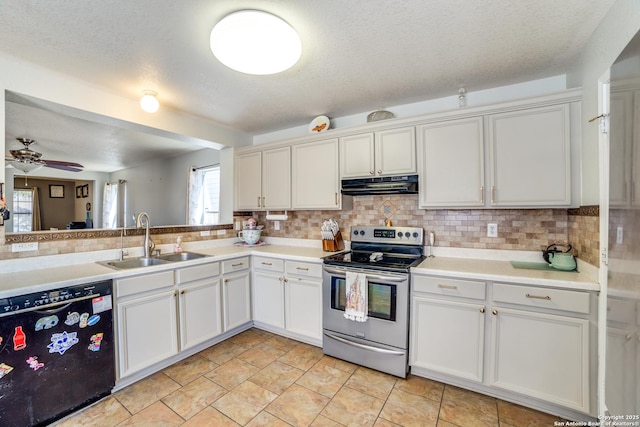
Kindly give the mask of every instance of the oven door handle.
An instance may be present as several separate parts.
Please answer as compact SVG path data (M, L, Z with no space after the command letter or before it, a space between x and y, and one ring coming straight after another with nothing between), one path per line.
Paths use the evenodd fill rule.
M375 280L391 282L402 282L407 280L407 277L394 276L378 275L374 275L367 273L365 273L368 280ZM346 270L325 267L324 270L329 273L340 274L346 274Z
M385 354L397 356L404 356L405 352L389 350L370 346L368 345L357 343L329 333L324 331L324 335L328 337L336 340L348 345L370 351Z

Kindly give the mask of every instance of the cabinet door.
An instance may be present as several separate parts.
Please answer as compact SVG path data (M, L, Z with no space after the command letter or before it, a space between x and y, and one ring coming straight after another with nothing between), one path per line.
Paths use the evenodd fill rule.
M490 198L491 206L509 207L528 206L571 206L570 128L570 111L568 105L558 105L492 115L488 117L489 123L491 179Z
M322 281L318 280L297 278L287 278L285 286L286 329L292 332L320 340L322 339Z
M221 334L222 332L222 322L221 299L220 279L215 278L202 281L189 286L181 287L179 291L180 295L180 303L179 307L180 315L180 331L181 351Z
M262 168L262 152L254 152L256 153L241 154L236 157L234 174L235 178L235 204L237 210L243 210L260 209L262 204L261 182Z
M277 209L282 210L291 208L291 169L290 146L276 149L263 151L262 190L262 201L261 206L265 209Z
M409 174L415 174L417 170L416 159L415 127L408 127L406 128L392 129L381 131L375 133L375 164L377 176Z
M292 209L341 209L341 201L339 175L338 144L338 139L328 140L292 146Z
M135 299L117 304L118 320L119 352L119 363L120 377L124 377L163 360L178 353L178 333L176 313L176 292L172 290L154 295Z
M587 413L589 412L589 321L584 319L509 309L498 307L493 310L492 344L490 385L547 401Z
M340 174L341 178L361 177L375 176L374 136L373 132L364 134L354 135L340 138L339 142L340 152L341 172Z
M284 283L282 274L278 275L265 273L255 273L252 285L253 295L253 320L280 328L285 328L284 305Z
M429 124L418 127L418 156L420 164L420 172L419 199L421 208L440 207L482 207L485 202L483 117L478 117L466 119Z
M224 330L225 332L251 321L250 281L248 272L223 278L224 324Z
M433 299L421 297L412 297L410 360L411 365L478 382L483 382L483 364L485 317L483 305Z

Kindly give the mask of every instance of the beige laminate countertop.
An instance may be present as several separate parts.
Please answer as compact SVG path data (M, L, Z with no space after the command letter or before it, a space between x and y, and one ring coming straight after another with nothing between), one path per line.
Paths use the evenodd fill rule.
M190 261L175 262L154 266L123 270L116 270L94 262L53 267L5 273L0 273L0 298L5 298L17 295L44 291L62 287L145 274L224 260L240 256L256 254L272 257L286 257L293 260L321 263L321 258L330 254L319 248L302 246L270 245L251 247L228 245L202 249L189 250L210 256ZM38 258L34 258L34 263L38 262Z
M417 267L412 269L412 273L435 275L445 277L452 277L504 282L531 285L593 291L597 291L601 288L593 276L581 271L581 265L577 266L580 272L549 271L514 268L510 262L505 260L470 259L465 258L435 257L428 258Z

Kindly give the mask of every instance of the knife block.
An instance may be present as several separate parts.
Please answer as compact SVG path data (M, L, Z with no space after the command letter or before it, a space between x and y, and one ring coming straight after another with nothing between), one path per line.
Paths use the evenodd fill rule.
M333 252L337 251L344 250L344 242L341 235L341 231L338 231L333 240L322 240L323 251Z

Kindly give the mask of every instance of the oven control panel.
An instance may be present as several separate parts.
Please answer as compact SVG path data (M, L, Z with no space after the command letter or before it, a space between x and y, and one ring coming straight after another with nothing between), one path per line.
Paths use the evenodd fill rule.
M408 244L413 245L424 245L424 229L415 227L399 227L351 226L351 242L374 243Z

